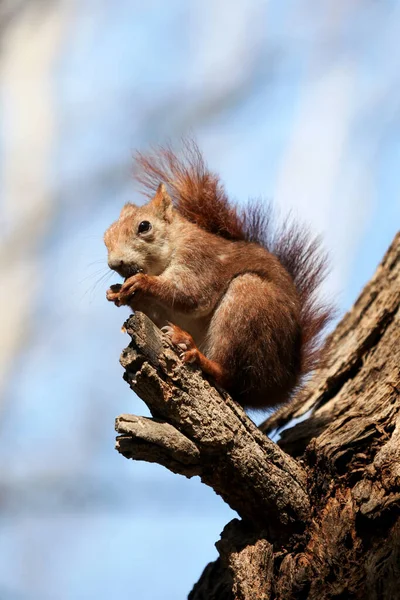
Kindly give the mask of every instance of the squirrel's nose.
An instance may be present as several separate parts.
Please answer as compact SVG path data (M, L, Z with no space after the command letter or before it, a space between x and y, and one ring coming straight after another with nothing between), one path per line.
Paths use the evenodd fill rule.
M110 256L108 260L108 265L110 269L115 270L121 269L124 265L125 264L123 260L122 259L111 256Z

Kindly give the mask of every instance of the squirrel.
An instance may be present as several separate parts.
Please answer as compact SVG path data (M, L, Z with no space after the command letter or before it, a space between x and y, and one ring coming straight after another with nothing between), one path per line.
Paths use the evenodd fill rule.
M194 363L245 408L263 409L275 407L289 400L305 375L315 368L319 357L321 332L332 316L331 307L318 301L317 292L327 270L326 255L321 251L319 239L311 237L308 231L295 223L287 221L277 229L272 228L271 209L253 201L242 210L231 203L218 176L209 170L196 143L186 140L181 157L168 146L159 148L149 154L136 153L136 178L144 187L144 193L150 198L149 203L139 206L129 203L124 206L117 221L108 228L104 235L109 267L125 279L124 283L111 286L105 296L117 306L125 305L145 313L177 345L183 362Z

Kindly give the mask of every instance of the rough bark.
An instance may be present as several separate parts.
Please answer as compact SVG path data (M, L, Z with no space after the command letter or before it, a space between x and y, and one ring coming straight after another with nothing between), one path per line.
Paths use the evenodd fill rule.
M129 458L159 462L174 472L189 476L198 475L230 504L242 518L227 525L217 546L221 558L208 566L189 596L190 600L332 599L399 599L400 550L400 233L353 308L343 319L329 339L324 364L291 404L278 411L263 426L266 433L288 424L294 418L308 418L284 431L278 445L271 442L227 395L211 386L196 369L184 366L167 340L143 315L137 314L125 323L133 341L121 357L127 381L149 406L153 420L124 415L117 419L117 449Z
M246 415L242 408L232 401L225 392L216 390L202 375L198 368L185 366L166 336L142 313L137 313L124 324L133 342L123 352L121 362L125 369L125 379L146 403L154 419L125 415L116 418L116 429L121 434L117 440L117 449L126 457L160 463L172 471L190 477L198 474L203 482L211 486L242 518L266 529L271 539L286 538L293 533L302 531L309 516L309 501L306 489L306 474L300 464L285 453L259 430Z

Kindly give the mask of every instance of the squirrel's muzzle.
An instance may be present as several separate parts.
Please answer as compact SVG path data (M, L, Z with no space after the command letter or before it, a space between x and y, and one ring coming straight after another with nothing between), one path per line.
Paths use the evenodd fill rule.
M122 266L122 269L124 265L124 261L118 258L113 257L109 257L108 261L108 265L111 270L113 270L118 271Z
M136 265L129 264L125 263L122 259L110 256L108 259L108 265L110 269L115 271L122 277L127 278L132 276L143 270Z

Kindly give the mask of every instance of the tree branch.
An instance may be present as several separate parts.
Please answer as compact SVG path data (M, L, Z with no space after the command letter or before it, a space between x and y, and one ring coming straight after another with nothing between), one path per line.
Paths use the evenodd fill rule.
M168 423L132 415L121 415L116 420L116 429L121 435L117 437L117 448L120 453L127 458L159 463L175 473L190 477L201 474L200 454L196 445Z
M125 370L124 377L134 391L145 401L153 415L153 419L123 415L117 418L116 429L120 435L117 439L117 449L126 457L160 463L172 471L189 477L199 475L202 481L210 486L244 519L262 526L268 533L269 539L282 541L292 534L301 531L309 517L309 500L306 488L306 474L302 467L266 437L252 422L241 407L231 400L227 394L214 388L196 367L184 365L166 336L143 314L137 313L125 322L125 329L133 340L121 355L121 363Z

